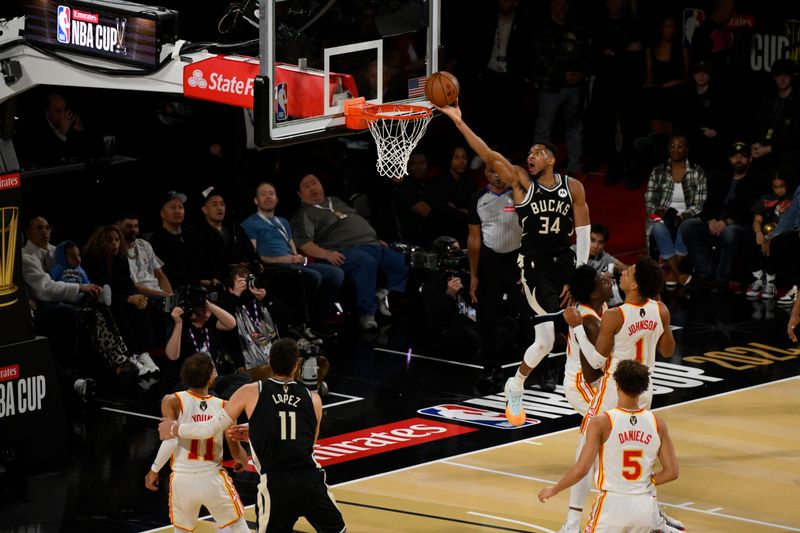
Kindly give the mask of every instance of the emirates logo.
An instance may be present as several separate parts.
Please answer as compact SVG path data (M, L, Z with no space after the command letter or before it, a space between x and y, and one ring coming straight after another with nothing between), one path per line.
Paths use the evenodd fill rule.
M192 76L188 77L187 84L191 87L196 87L202 89L206 89L208 86L208 81L203 77L203 73L200 69L196 69L192 71Z

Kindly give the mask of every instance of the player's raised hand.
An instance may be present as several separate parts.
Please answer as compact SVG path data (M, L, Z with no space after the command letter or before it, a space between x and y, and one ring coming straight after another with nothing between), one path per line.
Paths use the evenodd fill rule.
M454 122L459 120L463 117L457 100L452 106L441 107L434 104L434 108L436 108L441 113L446 115L451 118Z

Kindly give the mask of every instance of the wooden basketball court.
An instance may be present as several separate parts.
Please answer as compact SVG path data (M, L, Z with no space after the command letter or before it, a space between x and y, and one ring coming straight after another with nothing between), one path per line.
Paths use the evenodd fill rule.
M671 515L683 521L688 532L769 532L800 531L800 517L796 510L800 481L800 428L797 423L800 406L800 376L663 408L658 411L667 423L680 460L681 478L660 488L659 499ZM536 498L537 491L558 479L573 461L577 434L577 428L427 463L338 485L333 490L351 532L370 531L395 532L514 531L557 532L565 516L568 499L567 490L543 505ZM211 522L202 522L196 531L210 532L215 530ZM304 520L294 528L305 533L314 531ZM256 518L251 506L247 518L252 522ZM588 515L591 499L586 504L584 523Z

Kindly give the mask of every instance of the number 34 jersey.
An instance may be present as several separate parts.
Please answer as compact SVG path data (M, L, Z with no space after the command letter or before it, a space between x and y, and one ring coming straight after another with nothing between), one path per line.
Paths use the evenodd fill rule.
M597 490L628 494L644 494L650 492L653 487L652 477L656 460L659 452L661 443L655 415L647 409L632 411L617 407L604 413L609 419L612 427L608 439L601 445L597 464L596 481Z
M306 387L293 381L285 382L270 378L259 383L259 397L249 423L249 429L253 460L260 473L265 474L282 471L307 468L319 468L313 457L313 451L317 422L310 391Z
M569 178L565 175L555 173L556 184L553 189L549 189L539 184L538 180L533 180L522 202L515 206L523 231L520 254L529 257L556 256L570 248L574 224L572 199L569 187Z
M178 447L173 454L171 466L174 472L185 473L197 473L209 471L218 471L221 467L224 434L217 434L208 439L179 439ZM185 423L202 422L210 419L223 410L225 404L224 400L210 395L204 396L199 396L188 390L174 393L180 403L181 411L178 420L181 424Z

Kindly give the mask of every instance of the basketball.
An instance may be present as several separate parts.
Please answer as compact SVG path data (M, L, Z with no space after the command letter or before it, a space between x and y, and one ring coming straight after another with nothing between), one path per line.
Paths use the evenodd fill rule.
M455 76L448 72L444 71L440 71L432 74L427 80L425 87L425 94L427 99L432 103L440 107L452 105L457 101L459 94L459 83Z

